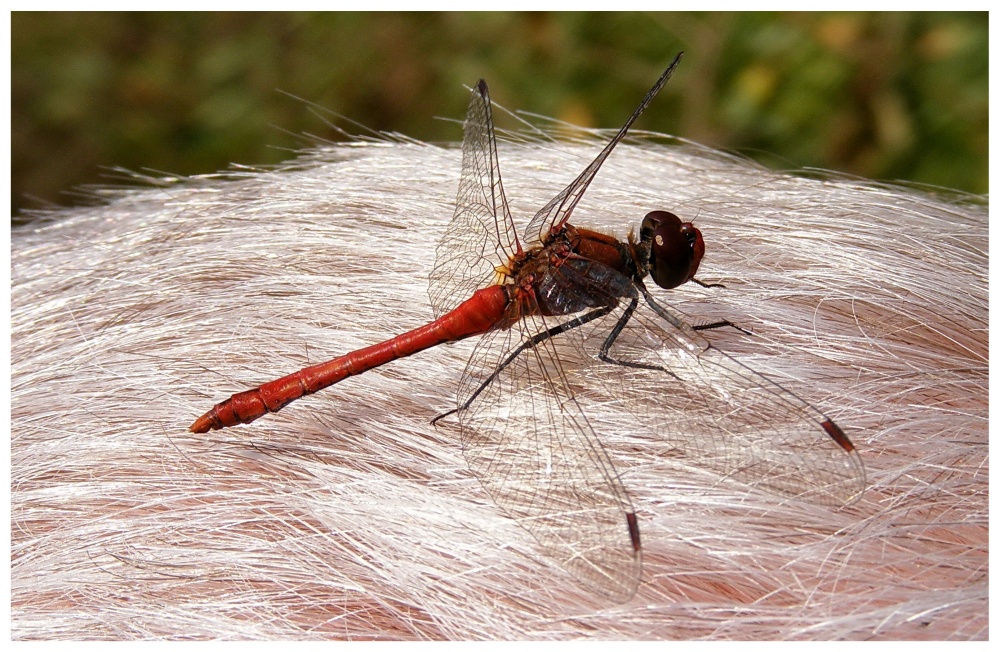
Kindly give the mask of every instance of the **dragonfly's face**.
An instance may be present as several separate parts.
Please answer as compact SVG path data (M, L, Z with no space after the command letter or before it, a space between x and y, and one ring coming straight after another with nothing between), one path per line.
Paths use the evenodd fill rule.
M704 253L704 243L700 232L691 222L682 222L675 214L665 211L652 211L645 216L640 229L640 243L649 247L648 270L655 283L662 288L673 289L694 277Z

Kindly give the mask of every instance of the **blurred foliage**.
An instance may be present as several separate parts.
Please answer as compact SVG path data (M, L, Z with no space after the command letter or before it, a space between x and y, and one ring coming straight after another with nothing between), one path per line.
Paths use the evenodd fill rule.
M460 126L433 117L462 118L467 98L462 86L485 76L497 103L585 125L617 129L678 49L687 51L679 71L638 125L740 152L780 167L821 167L879 179L904 179L980 193L987 192L988 76L988 15L984 13L693 13L671 14L597 13L12 13L12 210L75 202L66 192L82 184L107 182L106 166L187 174L213 172L235 163L266 164L290 158L303 141L292 134L306 132L333 139L340 137L313 114L307 104L275 91L280 89L377 129L392 130L427 141L460 140Z

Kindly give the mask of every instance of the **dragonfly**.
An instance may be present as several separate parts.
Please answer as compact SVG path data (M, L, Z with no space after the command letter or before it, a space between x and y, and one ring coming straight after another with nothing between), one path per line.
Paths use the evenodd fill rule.
M733 324L724 321L693 327L657 299L644 283L647 278L666 291L695 280L706 247L700 230L667 210L651 210L626 240L571 224L570 217L599 169L680 64L680 52L617 133L584 170L531 218L519 236L503 189L488 86L482 79L473 87L463 128L462 166L454 216L438 245L428 288L435 320L406 333L231 396L194 421L189 430L199 433L250 422L346 378L443 343L480 335L458 384L456 407L433 420L456 424L467 464L498 506L534 536L546 554L591 590L619 603L631 599L641 582L642 548L636 509L597 432L621 436L637 430L653 434L693 463L771 492L833 505L852 503L865 490L865 472L857 450L843 430L816 408L710 344L699 331ZM613 405L623 416L610 422L598 406Z

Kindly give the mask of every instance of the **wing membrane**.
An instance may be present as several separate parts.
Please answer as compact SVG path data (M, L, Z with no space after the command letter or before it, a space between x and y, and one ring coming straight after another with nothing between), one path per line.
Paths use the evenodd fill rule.
M430 276L429 293L436 318L443 315L473 294L475 290L490 284L494 280L496 268L509 262L511 256L520 249L502 184L488 90L485 81L481 80L472 90L466 118L463 126L462 169L454 216L436 249L436 262Z
M529 245L536 240L543 241L550 228L557 228L566 222L605 160L617 145L625 136L632 125L670 78L684 53L680 53L652 87L626 122L606 146L575 180L537 212L528 225L525 232Z
M830 419L802 399L714 347L677 316L658 303L645 302L640 295L639 306L607 353L618 365L598 360L599 351L625 310L624 302L613 314L564 334L566 349L579 351L586 362L573 366L571 374L579 376L577 382L593 381L604 388L605 398L629 413L632 418L626 421L651 432L683 454L690 462L767 491L825 504L840 505L855 501L867 485L860 457L849 440ZM574 273L566 265L560 273Z
M482 370L494 370L524 343L556 323L538 318L526 318L509 331L494 330L477 345L459 389L460 403L472 402L459 413L463 450L468 463L496 503L540 541L549 556L593 589L615 600L624 601L633 595L639 583L641 560L637 528L629 527L634 515L628 496L611 462L580 407L562 369L552 338L525 349L487 383Z

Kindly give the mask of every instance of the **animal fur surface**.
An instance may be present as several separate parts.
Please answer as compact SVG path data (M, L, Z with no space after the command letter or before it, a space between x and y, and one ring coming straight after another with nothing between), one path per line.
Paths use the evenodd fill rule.
M544 555L528 533L500 512L465 465L460 443L429 421L454 406L455 391L474 340L442 346L353 378L248 425L196 436L186 430L193 419L232 393L416 327L432 317L426 286L436 246L453 212L460 165L459 149L389 138L314 149L276 170L245 169L190 179L150 179L148 188L103 192L100 205L54 212L12 233L11 628L15 639L622 639L988 639L988 387L987 208L984 200L816 174L805 176L772 172L736 157L646 135L619 145L574 213L573 222L624 237L650 209L670 210L701 228L708 249L698 277L726 288L683 287L656 296L697 323L724 318L752 332L723 329L705 333L714 345L809 401L844 427L866 464L869 488L858 502L840 509L782 498L694 467L639 423L633 435L602 439L635 505L644 546L644 580L633 600L617 606L589 593ZM598 139L511 139L498 145L506 192L521 226L601 149Z

